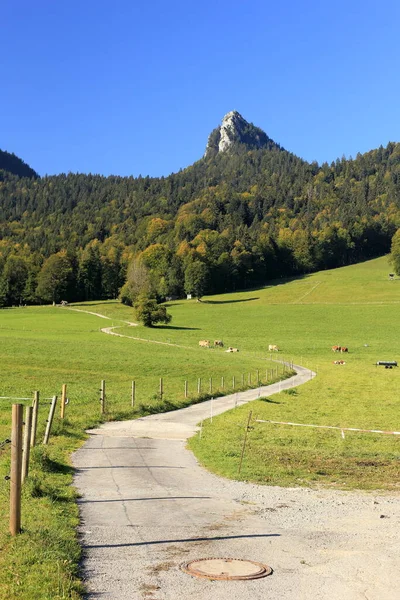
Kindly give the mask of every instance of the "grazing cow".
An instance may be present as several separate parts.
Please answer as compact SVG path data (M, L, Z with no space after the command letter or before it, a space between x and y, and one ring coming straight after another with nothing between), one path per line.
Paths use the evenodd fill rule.
M333 345L335 346L332 346L332 351L335 352L339 352L341 349L341 347L337 345Z
M201 347L205 347L209 348L210 346L210 341L208 340L203 340L199 341L199 343L200 348Z
M274 351L278 352L279 350L278 346L276 345L274 345L270 344L268 348L269 353L270 352Z
M342 353L346 353L348 352L348 348L346 347L341 347L340 350Z
M229 347L226 351L227 352L239 352L238 348Z
M224 345L222 340L215 340L214 342L214 346L217 347L223 347Z
M336 360L332 362L334 363L332 364L339 365L344 365L346 364L344 360Z

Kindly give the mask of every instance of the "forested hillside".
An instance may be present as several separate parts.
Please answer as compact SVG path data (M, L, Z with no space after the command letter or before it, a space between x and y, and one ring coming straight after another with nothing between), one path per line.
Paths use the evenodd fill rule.
M129 178L74 174L38 178L35 173L0 170L0 306L29 302L109 298L118 296L130 263L128 282L122 294L129 303L135 301L135 279L145 281L146 292L160 299L189 292L198 295L260 285L271 278L344 265L389 252L392 236L400 225L400 144L392 143L349 160L342 159L330 164L307 163L279 146L260 130L247 123L240 131L228 132L229 149L217 151L224 133L212 131L205 157L187 169L165 178Z
M21 177L38 177L37 173L30 167L21 159L14 154L0 150L0 177L1 175L1 171L5 171Z

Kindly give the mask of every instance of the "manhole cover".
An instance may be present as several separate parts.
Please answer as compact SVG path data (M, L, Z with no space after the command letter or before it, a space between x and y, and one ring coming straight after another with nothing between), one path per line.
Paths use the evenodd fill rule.
M185 563L181 566L182 570L189 574L194 576L217 580L242 580L255 579L265 577L271 574L272 570L269 566L256 562L247 560L227 558L207 558L195 560Z

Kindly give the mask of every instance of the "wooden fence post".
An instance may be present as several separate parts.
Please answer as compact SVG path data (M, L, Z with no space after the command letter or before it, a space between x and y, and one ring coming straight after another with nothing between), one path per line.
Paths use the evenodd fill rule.
M259 370L258 368L256 372L257 376L257 386L258 386L260 382L259 374Z
M197 389L199 395L201 392L201 378L198 378L198 387L197 385L198 391Z
M221 387L223 391L224 388L224 376L222 376L221 379Z
M35 391L34 393L33 408L32 420L31 435L31 447L34 447L36 445L37 423L38 418L39 400L39 391Z
M27 406L25 410L25 423L23 443L22 468L21 481L23 484L25 480L29 473L30 444L31 435L32 419L32 413L33 409L31 406Z
M159 391L159 393L161 401L162 401L163 397L163 380L164 379L160 378Z
M244 387L244 373L242 373L242 387Z
M251 385L251 373L249 373L248 376L248 384Z
M209 385L209 393L212 394L212 379L210 376Z
M247 439L249 429L252 413L252 411L250 411L246 427L245 431L245 435L243 445L242 450L239 467L238 472L240 474L242 466L245 450Z
M233 376L232 381L232 386L234 390L235 388L235 376Z
M54 396L51 403L45 433L44 437L43 444L46 445L48 444L51 428L54 416L57 400L57 396Z
M66 393L67 385L63 383L62 388L61 401L60 418L63 419L64 419L65 413L66 397Z
M136 389L136 385L135 381L132 381L131 388L131 407L133 408L135 404Z
M266 382L268 382L268 369L266 369Z
M106 391L105 393L106 385L105 380L101 380L100 396L101 410L101 414L105 414L105 407Z
M10 494L10 532L13 537L20 533L21 525L21 479L22 457L22 434L23 408L22 404L12 404L12 421L11 444L11 453Z
M184 385L184 394L185 400L188 396L188 382L189 381L185 380Z

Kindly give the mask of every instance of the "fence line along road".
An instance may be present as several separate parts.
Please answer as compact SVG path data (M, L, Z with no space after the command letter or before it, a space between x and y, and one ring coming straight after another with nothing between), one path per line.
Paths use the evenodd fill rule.
M254 422L262 423L279 424L284 425L306 427L317 428L332 429L342 431L353 431L367 433L376 433L390 435L400 435L400 432L394 431L387 431L371 429L345 428L347 427L330 426L309 424L303 424L288 422L281 422L269 420L264 420L258 419Z
M0 399L4 399L21 400L32 400L32 397L23 398L13 397L1 397L0 395ZM48 397L50 398L44 398L44 400L52 400L53 397Z

